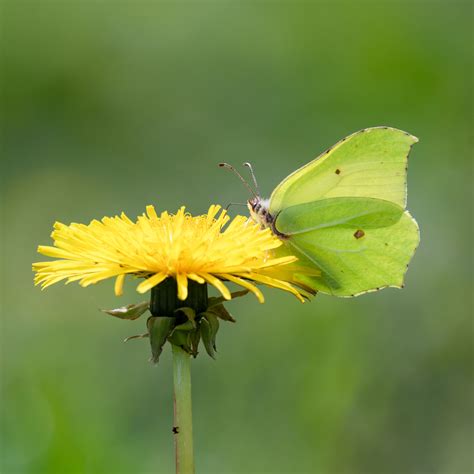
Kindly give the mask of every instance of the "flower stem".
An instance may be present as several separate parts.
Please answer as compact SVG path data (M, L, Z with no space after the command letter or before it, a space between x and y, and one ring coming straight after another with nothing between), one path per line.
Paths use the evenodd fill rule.
M176 474L195 474L194 463L192 425L191 371L190 354L181 347L171 343L173 358L174 402L174 424L173 429L175 445ZM177 284L175 278L168 278L151 290L150 311L155 318L174 318L176 309L185 307L190 308L197 314L204 313L208 305L207 284L199 284L193 281L188 281L188 296L185 301L180 301L177 296Z
M190 359L190 355L178 346L172 344L173 362L174 400L174 425L173 429L175 446L176 460L176 474L195 474L194 464L192 424L191 380Z

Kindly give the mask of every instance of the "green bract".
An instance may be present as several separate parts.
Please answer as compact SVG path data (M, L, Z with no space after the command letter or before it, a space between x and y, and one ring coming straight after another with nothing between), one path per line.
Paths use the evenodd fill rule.
M145 302L138 304L132 304L116 309L102 311L112 316L122 319L135 320L149 310L153 314L147 318L147 333L127 337L125 341L141 338L149 338L151 347L151 361L157 364L165 344L169 342L195 357L198 355L199 344L202 340L204 348L210 357L215 358L216 352L216 337L220 326L219 320L234 322L236 321L223 305L226 300L222 297L207 297L207 285L201 285L190 281L189 297L185 302L181 302L177 297L176 283L174 279L167 279L161 286L159 285L153 289L151 303ZM232 299L246 295L249 290L244 290L231 293ZM192 303L193 306L180 306Z

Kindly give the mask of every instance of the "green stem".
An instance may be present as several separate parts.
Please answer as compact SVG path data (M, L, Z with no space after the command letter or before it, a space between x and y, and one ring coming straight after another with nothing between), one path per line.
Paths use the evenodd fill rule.
M174 401L174 425L173 430L175 443L176 469L176 474L194 474L193 438L192 431L191 377L190 362L190 354L178 346L171 344L173 357ZM150 308L153 317L162 321L176 316L175 310L183 307L192 308L196 314L204 313L208 305L207 285L197 283L193 281L188 281L188 296L185 301L180 301L177 296L177 285L174 278L168 278L153 288L151 293Z
M175 445L176 461L176 474L195 474L194 464L192 424L191 380L190 359L190 355L178 346L172 344L173 362L174 400L174 425L173 429Z

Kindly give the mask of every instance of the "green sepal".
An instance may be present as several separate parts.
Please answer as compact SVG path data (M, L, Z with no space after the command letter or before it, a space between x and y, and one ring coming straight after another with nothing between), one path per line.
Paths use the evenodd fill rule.
M209 309L206 311L214 314L219 318L226 321L233 322L235 323L236 321L223 305L224 304L218 304L209 308Z
M191 351L190 350L191 355L195 358L197 357L198 353L199 344L201 339L201 333L199 329L196 329L196 330L190 333Z
M196 328L196 324L195 320L196 316L196 313L194 309L189 307L183 307L175 310L175 314L183 313L186 317L189 320L187 321L192 323L193 328Z
M203 318L202 321L207 320L209 324L210 330L210 341L215 352L216 350L217 352L216 343L216 336L219 329L219 322L217 316L213 313L209 311L202 313L201 314Z
M229 300L227 300L223 297L209 297L208 302L208 309L215 306L223 303ZM244 290L233 292L231 294L231 299L244 296L250 292L246 289Z
M171 317L158 317L150 316L147 321L147 326L149 333L152 355L151 359L154 364L158 363L163 347L173 329L175 318Z
M175 332L178 331L183 331L187 332L192 331L195 329L195 323L192 322L194 321L189 321L189 320L185 322L185 323L177 325L174 328L171 335Z
M170 343L180 347L189 353L192 353L192 343L191 332L196 330L194 321L189 320L184 323L176 326L174 328L169 335L168 339Z
M129 336L126 338L125 338L123 342L125 342L125 343L131 340L136 339L147 338L149 337L149 333L145 333L137 335Z
M214 348L212 342L211 327L207 319L203 318L200 322L200 332L203 343L207 353L211 357L215 360L215 353Z
M112 316L122 319L130 320L134 320L138 318L148 310L149 306L149 302L143 302L136 304L131 304L118 308L110 310L106 310L102 309L101 311Z
M172 344L182 348L184 350L189 353L191 353L191 340L189 331L175 331L168 337L168 341Z
M236 321L223 305L226 300L222 297L215 297L207 298L206 292L205 305L202 301L193 308L193 300L188 303L184 300L184 307L178 307L175 293L176 289L173 285L169 288L162 285L157 285L161 288L155 288L151 300L153 304L147 302L129 305L111 310L101 310L108 314L121 319L135 320L146 311L153 308L155 312L147 320L148 333L128 337L125 341L133 339L149 337L152 355L151 361L158 364L164 345L168 341L173 345L180 347L194 357L198 355L200 342L202 341L209 356L215 359L216 353L216 338L219 327L219 319L231 322ZM246 290L231 293L232 299L246 295L250 291ZM165 298L171 294L175 298ZM169 279L172 284L173 279Z

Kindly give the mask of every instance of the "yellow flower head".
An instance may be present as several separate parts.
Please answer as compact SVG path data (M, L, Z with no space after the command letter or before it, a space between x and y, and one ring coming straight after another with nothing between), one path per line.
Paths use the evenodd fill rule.
M255 282L288 291L302 300L308 292L295 288L291 283L298 285L292 275L292 263L298 260L293 256L274 257L273 251L283 243L267 229L263 229L243 216L237 216L229 224L230 218L218 205L211 205L207 214L194 217L186 213L184 206L174 215L164 212L158 217L153 206L148 206L145 213L133 222L123 213L119 216L105 217L100 221L94 220L88 225L74 223L68 226L61 223L55 223L52 235L54 246L39 246L37 252L59 260L34 263L32 269L36 271L35 282L45 288L64 279L68 282L77 281L84 287L111 277L116 277L115 294L121 295L125 276L129 274L145 278L137 287L137 292L144 293L169 277L176 278L179 299L186 300L188 293L188 279L202 284L208 283L216 287L225 299L231 299L231 293L223 282L227 280L253 292L261 303L264 299Z

